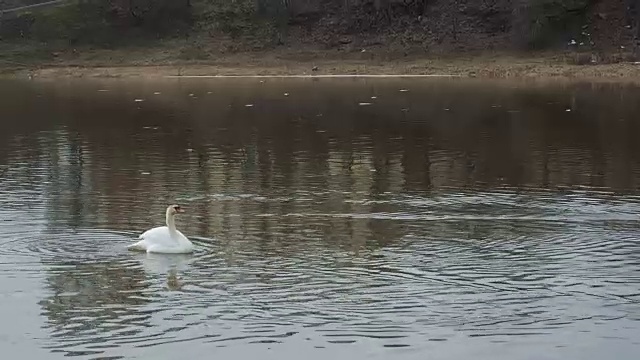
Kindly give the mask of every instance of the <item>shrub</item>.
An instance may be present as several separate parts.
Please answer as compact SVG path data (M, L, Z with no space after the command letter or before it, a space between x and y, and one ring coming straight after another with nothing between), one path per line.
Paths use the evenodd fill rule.
M190 0L78 0L65 5L37 11L32 14L24 14L12 19L3 21L0 27L0 35L6 37L15 37L19 36L28 37L42 41L53 41L58 40L65 41L71 44L82 43L97 45L107 45L130 38L131 33L138 35L166 35L172 32L187 29L191 24L191 9Z
M565 41L571 38L575 39L579 38L583 26L586 22L586 14L589 7L594 1L592 0L524 0L517 3L514 9L514 27L520 44L532 48L539 48L552 45L558 41Z

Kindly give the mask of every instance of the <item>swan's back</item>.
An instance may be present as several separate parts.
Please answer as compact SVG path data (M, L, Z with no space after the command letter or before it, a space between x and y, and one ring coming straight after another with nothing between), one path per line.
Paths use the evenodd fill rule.
M129 246L129 249L151 252L166 253L184 253L193 251L193 246L191 243L180 231L176 230L173 234L167 226L161 226L146 231L139 236L140 241Z
M157 227L146 231L139 236L139 239L144 240L150 244L159 244L172 245L176 243L169 230L168 226L160 226L162 227Z

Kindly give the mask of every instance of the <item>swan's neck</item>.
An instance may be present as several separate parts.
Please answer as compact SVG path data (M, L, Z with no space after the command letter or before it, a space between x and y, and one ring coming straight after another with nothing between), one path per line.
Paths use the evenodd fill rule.
M170 232L176 232L175 219L175 217L168 212L167 211L166 218L166 223L168 228Z
M169 232L170 238L177 242L177 246L187 247L191 247L192 243L183 235L177 231L175 224L175 214L171 214L168 209L166 216L166 222Z

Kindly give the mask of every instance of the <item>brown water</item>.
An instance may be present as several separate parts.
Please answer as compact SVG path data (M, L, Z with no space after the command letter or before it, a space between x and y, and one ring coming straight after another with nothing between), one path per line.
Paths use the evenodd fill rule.
M0 344L3 359L60 359L70 356L85 359L300 359L602 359L636 359L640 350L640 141L640 88L617 85L563 85L507 84L454 80L210 79L151 81L0 82ZM131 253L124 249L140 232L163 223L165 206L179 202L188 211L177 220L179 229L197 243L194 255L151 255Z

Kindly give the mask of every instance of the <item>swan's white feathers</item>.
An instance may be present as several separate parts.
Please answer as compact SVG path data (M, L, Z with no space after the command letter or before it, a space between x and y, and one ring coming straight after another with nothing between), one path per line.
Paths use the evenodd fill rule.
M179 230L175 229L173 218L175 212L171 211L172 205L167 210L167 226L156 227L146 231L138 237L139 241L128 246L128 250L144 251L158 253L191 253L194 249L193 244Z

